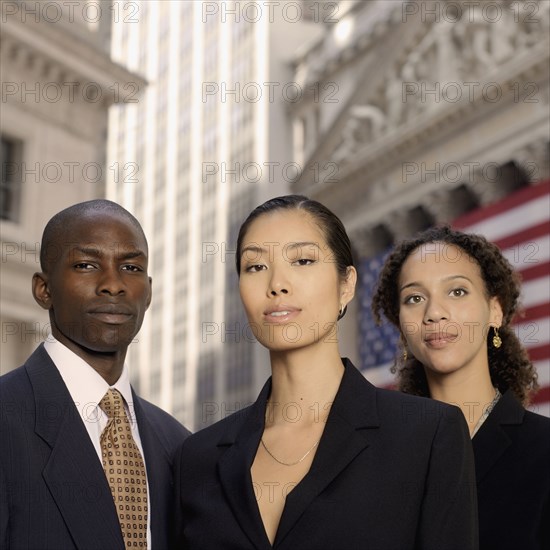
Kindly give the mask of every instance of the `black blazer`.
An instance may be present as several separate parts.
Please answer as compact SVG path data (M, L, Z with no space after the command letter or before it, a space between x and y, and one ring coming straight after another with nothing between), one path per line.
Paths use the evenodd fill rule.
M507 391L498 402L473 439L478 490L480 541L480 550L548 550L550 546L550 419L525 410L515 398L511 391Z
M0 547L4 550L124 550L124 544L112 496L100 460L61 376L41 344L24 365L0 378ZM173 459L176 451L189 432L167 413L133 394L135 410L145 457L150 494L152 548L156 550L173 549L173 527L171 523L173 500Z
M310 470L304 478L288 495L273 547L282 550L404 550L413 549L436 550L468 550L477 548L477 514L473 454L466 424L460 409L431 400L408 396L394 391L378 389L368 382L348 360L344 360L345 372ZM263 432L265 408L272 385L268 379L255 404L189 437L182 447L178 477L179 499L183 518L180 548L195 550L267 550L271 547L262 524L249 471Z

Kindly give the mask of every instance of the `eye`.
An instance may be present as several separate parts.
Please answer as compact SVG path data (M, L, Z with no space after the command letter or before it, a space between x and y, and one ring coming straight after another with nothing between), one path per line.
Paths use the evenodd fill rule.
M129 264L131 265L125 265L121 268L124 270L132 272L142 272L143 270L143 268L137 265Z
M266 266L261 264L255 264L253 265L248 266L245 268L245 272L252 273L260 271L266 269Z
M315 260L306 258L301 258L295 261L294 261L292 265L296 265L294 264L301 266L311 265L311 264L315 263Z
M403 302L405 305L409 305L421 303L423 301L423 297L420 295L415 294L405 297L405 298Z
M450 295L454 297L461 297L466 295L469 293L463 288L458 288L451 290Z
M74 264L74 268L78 270L90 270L95 268L96 267L92 264L87 262L80 262L76 264Z

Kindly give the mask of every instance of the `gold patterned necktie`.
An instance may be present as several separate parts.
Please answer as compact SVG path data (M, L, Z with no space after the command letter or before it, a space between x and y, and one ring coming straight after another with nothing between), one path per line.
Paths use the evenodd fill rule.
M120 523L126 549L147 548L147 486L145 466L140 452L132 436L130 424L124 408L123 398L117 390L109 389L99 404L109 419L100 439L102 455L103 466L112 494Z

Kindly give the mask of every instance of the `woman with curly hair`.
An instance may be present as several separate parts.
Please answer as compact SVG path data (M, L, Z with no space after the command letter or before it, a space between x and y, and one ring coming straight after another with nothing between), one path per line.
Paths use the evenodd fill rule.
M479 235L468 234L445 227L436 227L398 245L388 257L381 272L372 305L375 318L380 324L382 314L401 331L402 352L392 368L401 391L457 405L462 409L470 430L475 455L481 550L542 550L550 547L550 419L526 410L531 396L538 389L537 374L511 324L518 311L520 291L519 277L497 246Z

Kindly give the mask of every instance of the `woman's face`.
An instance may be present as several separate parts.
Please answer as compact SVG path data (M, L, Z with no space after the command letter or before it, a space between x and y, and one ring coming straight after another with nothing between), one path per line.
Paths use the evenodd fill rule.
M356 276L355 270L351 267L346 281L340 281L333 252L329 248L323 234L310 215L302 210L278 210L262 215L251 224L243 240L241 252L240 294L252 331L261 344L273 351L289 350L322 343L336 344L336 323L340 307L347 304L353 298Z
M451 373L461 370L465 373L477 373L481 369L488 369L486 337L490 326L500 326L502 321L502 310L497 298L488 298L478 263L461 249L453 245L438 242L424 245L413 251L403 264L398 281L399 289L399 316L401 332L405 338L410 352L424 365L429 380L431 376Z

